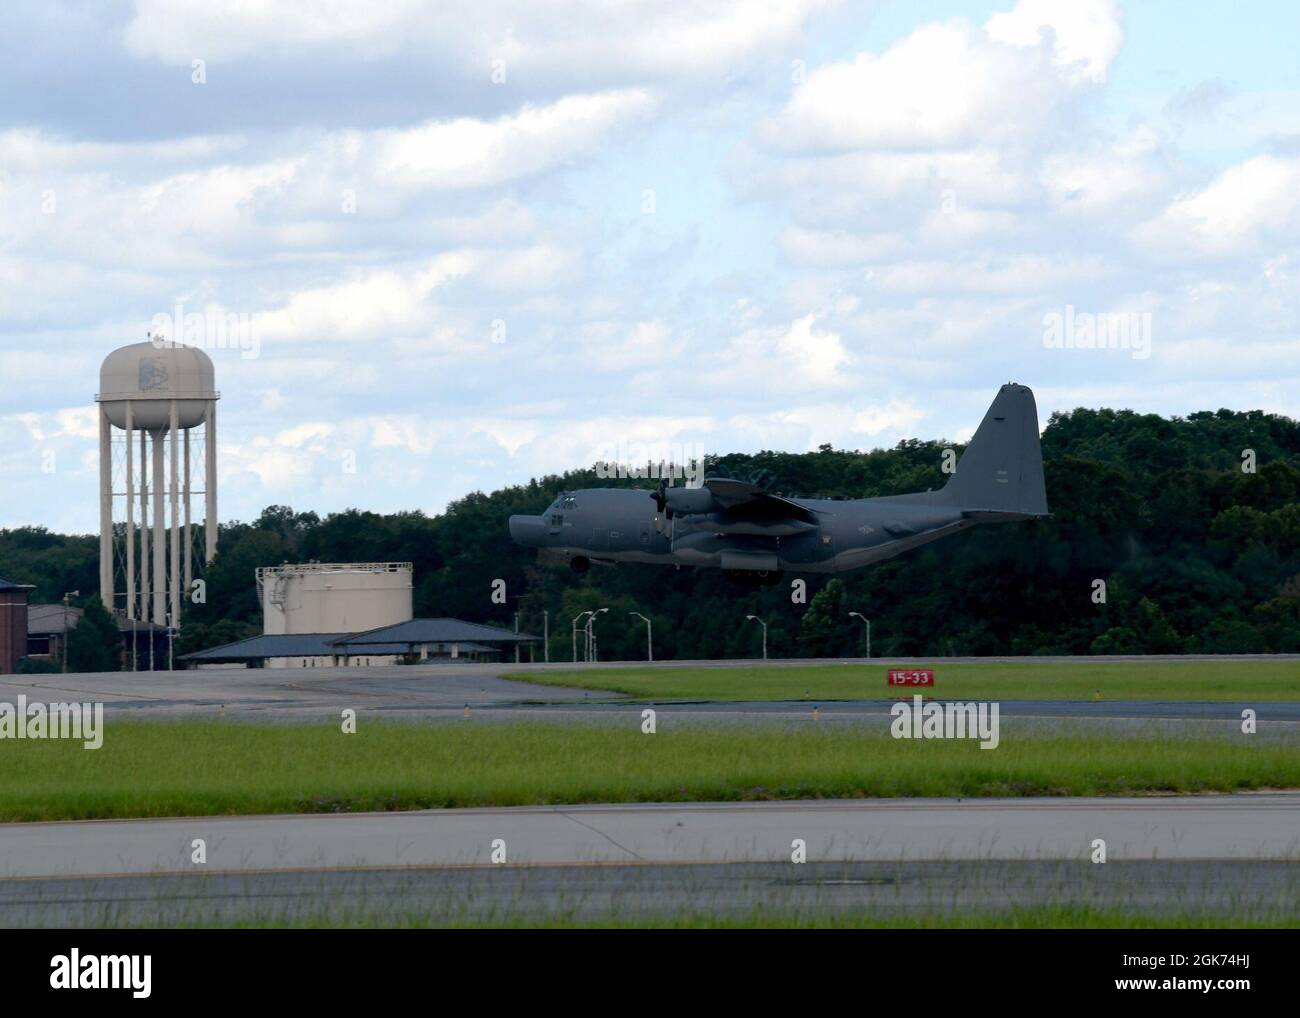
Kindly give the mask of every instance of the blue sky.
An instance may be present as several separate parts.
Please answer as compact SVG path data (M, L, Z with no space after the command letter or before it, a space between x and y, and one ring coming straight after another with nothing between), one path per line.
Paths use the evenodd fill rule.
M174 309L244 316L254 349L211 349L221 391L222 518L250 519L271 502L307 509L440 510L453 498L592 463L609 447L656 443L712 451L882 447L906 437L966 439L1000 383L1014 378L1035 388L1043 424L1052 410L1104 405L1173 415L1224 406L1300 415L1300 63L1293 58L1300 12L1294 5L1076 2L691 3L483 2L455 13L414 1L119 2L11 4L0 50L0 523L89 532L97 523L94 397L100 360ZM1047 342L1048 323L1068 313L1145 329L1142 349L1060 349Z

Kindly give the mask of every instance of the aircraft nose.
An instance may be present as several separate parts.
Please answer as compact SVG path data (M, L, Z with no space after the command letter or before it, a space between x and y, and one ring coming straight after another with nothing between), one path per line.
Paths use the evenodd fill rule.
M546 529L542 517L526 515L512 515L509 519L509 528L512 539L518 544L529 547L541 547L545 546Z

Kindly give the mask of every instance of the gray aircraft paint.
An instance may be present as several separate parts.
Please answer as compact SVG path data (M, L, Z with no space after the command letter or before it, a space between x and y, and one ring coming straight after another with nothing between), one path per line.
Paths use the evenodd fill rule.
M589 563L630 562L718 568L742 574L772 575L786 569L807 573L837 573L880 561L979 524L1027 520L1048 515L1035 400L1029 388L1011 382L1001 388L946 485L940 490L868 499L847 500L786 498L734 479L708 478L701 489L668 488L666 511L662 511L655 492L642 489L588 489L563 493L542 516L511 516L510 535L519 544L540 549L544 557L564 561L581 570Z

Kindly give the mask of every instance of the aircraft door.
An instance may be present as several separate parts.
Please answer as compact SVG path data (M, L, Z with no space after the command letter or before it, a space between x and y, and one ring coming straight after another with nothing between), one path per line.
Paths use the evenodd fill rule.
M826 513L823 518L818 537L818 549L821 559L833 558L836 552L834 534L837 524L836 516Z

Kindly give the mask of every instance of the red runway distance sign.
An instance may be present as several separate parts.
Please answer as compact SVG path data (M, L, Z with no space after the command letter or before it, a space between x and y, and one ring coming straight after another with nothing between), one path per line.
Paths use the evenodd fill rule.
M887 675L887 681L889 686L934 686L934 671L929 669L906 669L902 670L888 670Z

